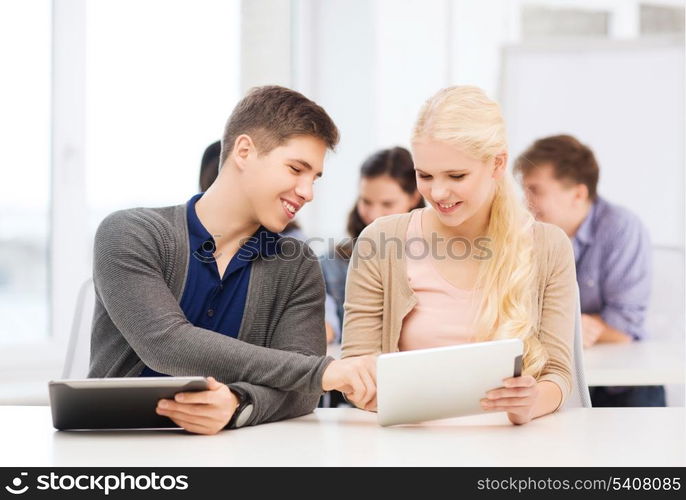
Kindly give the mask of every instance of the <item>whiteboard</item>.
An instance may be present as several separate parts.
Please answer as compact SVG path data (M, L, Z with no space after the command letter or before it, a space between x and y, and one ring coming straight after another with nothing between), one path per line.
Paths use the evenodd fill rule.
M550 45L524 45L505 47L503 51L500 91L500 100L508 128L510 151L513 159L538 138L563 133L572 134L594 151L600 167L599 194L614 203L624 206L638 215L648 228L654 245L684 248L684 40L655 40L623 42L622 41L568 41Z

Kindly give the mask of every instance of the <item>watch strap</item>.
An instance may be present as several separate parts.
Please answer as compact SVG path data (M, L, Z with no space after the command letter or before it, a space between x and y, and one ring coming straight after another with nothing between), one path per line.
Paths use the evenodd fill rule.
M249 419L253 409L253 404L249 393L240 387L235 387L229 386L230 390L235 394L239 402L227 427L230 429L239 428L245 425Z

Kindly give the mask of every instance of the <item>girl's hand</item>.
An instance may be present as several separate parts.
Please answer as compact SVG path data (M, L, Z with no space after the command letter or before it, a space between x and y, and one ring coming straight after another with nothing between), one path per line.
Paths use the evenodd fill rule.
M527 374L526 376L514 377L504 379L503 387L489 391L486 395L487 397L481 400L481 406L486 411L506 411L509 419L513 424L519 425L524 424L532 420L534 406L540 394L538 384L535 378Z

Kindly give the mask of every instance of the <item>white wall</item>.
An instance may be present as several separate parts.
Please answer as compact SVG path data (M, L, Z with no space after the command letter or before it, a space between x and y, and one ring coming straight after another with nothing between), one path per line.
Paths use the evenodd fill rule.
M324 107L338 126L341 134L341 141L335 153L329 155L325 165L324 177L315 186L315 201L304 208L301 218L305 232L311 237L343 236L346 215L354 199L357 187L356 173L365 155L375 147L374 78L374 3L364 0L335 0L325 2L312 2L309 61L303 61L304 66L309 66L309 82L302 76L303 91L309 90L308 96Z
M375 143L378 147L390 147L397 144L408 147L412 127L419 109L426 99L449 81L450 73L450 17L452 2L443 0L429 0L422 2L410 0L376 0L374 14L376 22L374 44L375 63L372 69L374 81Z
M501 51L503 45L513 43L519 40L519 10L522 3L520 0L496 0L476 2L468 0L456 0L452 9L451 42L452 61L450 79L450 84L475 85L483 89L490 96L496 98L501 67Z
M240 61L241 96L252 87L264 85L274 85L291 86L293 82L292 52L292 2L288 0L250 0L241 2L240 22L241 26Z
M422 102L447 83L450 67L447 63L450 46L448 22L452 2L443 0L416 1L364 0L334 0L325 2L298 2L299 16L293 21L302 28L306 25L305 34L300 32L299 39L306 41L296 49L299 58L296 87L325 107L341 130L341 143L336 153L327 158L324 177L316 188L314 202L304 209L300 219L306 232L310 237L339 238L344 236L347 215L356 198L359 167L366 157L378 149L400 145L408 147L412 124Z

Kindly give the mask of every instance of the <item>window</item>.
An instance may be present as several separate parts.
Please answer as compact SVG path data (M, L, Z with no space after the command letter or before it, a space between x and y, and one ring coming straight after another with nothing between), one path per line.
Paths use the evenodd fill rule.
M587 10L572 8L552 8L537 6L523 6L521 13L521 31L523 40L536 39L546 37L575 36L606 37L608 33L609 20L610 16L609 12Z
M219 138L225 121L239 97L240 1L210 0L102 0L96 1L6 0L0 3L0 62L4 71L0 84L0 133L3 138L0 156L0 336L0 404L21 393L23 400L44 402L44 382L60 374L80 286L91 273L92 239L96 226L107 213L120 208L182 203L196 192L200 159L205 147Z
M640 31L642 35L663 34L684 34L684 20L685 10L683 6L645 5L647 4L640 4Z
M0 343L67 341L77 290L91 270L92 237L99 221L108 213L119 208L182 203L197 191L199 163L205 147L219 138L225 121L239 97L240 1L206 0L145 1L118 0L65 4L48 0L10 0L0 3L0 60L3 70L0 98L0 132L5 139L0 150L0 313ZM85 136L78 133L81 118L75 118L75 134L52 134L51 125L65 123L64 114L79 116L79 109L85 110L84 124ZM84 151L85 163L51 163L55 140L61 157L71 151ZM53 75L72 75L77 87L85 79L85 92L70 91L72 80L63 80L52 107ZM90 223L70 222L75 213ZM52 183L61 195L51 200ZM80 30L86 34L81 38L69 35ZM85 61L75 53L85 49ZM70 253L70 245L78 245L78 252ZM50 225L57 217L62 224Z
M0 262L0 344L44 339L49 336L48 261L50 185L51 26L51 2L47 0L9 0L0 3L0 64L3 69L0 97L0 135L3 139L0 151Z

